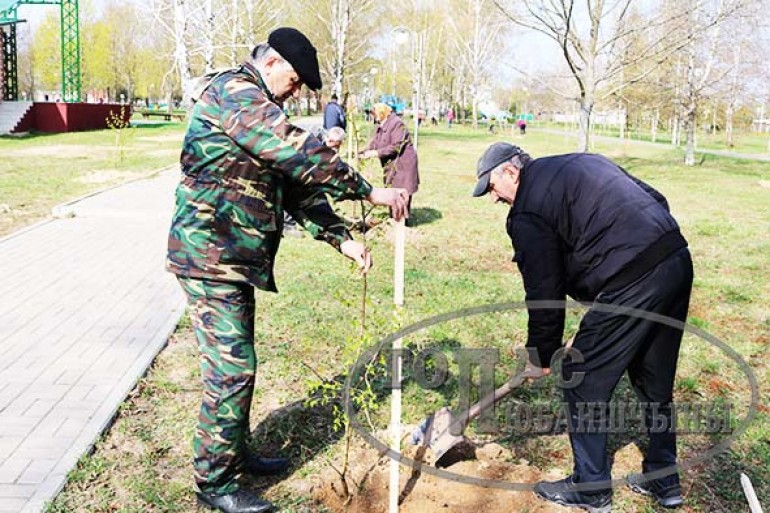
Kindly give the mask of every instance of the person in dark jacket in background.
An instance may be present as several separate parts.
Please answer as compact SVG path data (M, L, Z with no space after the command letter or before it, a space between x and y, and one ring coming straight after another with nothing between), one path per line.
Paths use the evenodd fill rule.
M412 143L410 134L403 121L394 111L391 107L383 103L378 103L373 106L373 114L378 126L372 139L361 154L361 158L379 158L384 171L384 183L389 186L405 189L409 193L408 206L408 211L411 211L412 195L418 191L420 181L419 177L417 153ZM406 222L409 227L412 221L407 218Z
M673 386L682 334L682 329L613 310L612 305L664 316L683 323L687 316L693 277L692 261L684 239L663 195L601 155L582 153L532 159L518 147L507 143L494 143L478 161L475 197L489 193L494 201L510 205L506 228L514 248L514 258L522 275L527 301L563 301L566 295L593 304L583 318L572 345L574 352L563 360L564 397L569 411L569 433L574 462L573 474L562 481L537 483L534 491L539 497L556 503L602 513L611 511L610 464L606 449L609 399L625 371L643 407L649 441L642 466L643 474L630 475L627 482L634 491L653 496L663 507L676 507L683 504L676 465L676 441L672 416ZM561 347L565 316L564 308L549 309L528 305L528 369L537 376L549 374L552 356Z
M324 110L324 122L323 129L328 130L334 127L339 127L344 130L346 130L346 118L345 113L342 107L338 102L338 98L336 94L332 94L330 101L327 104Z

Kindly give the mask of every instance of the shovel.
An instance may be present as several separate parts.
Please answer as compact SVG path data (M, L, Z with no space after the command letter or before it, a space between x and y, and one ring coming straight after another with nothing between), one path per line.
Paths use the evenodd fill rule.
M543 375L539 369L526 368L491 393L481 399L467 410L455 416L451 412L448 407L444 407L437 411L429 417L412 432L412 444L417 445L423 445L430 448L435 458L434 465L441 466L441 459L453 448L467 440L462 434L471 420L479 416L481 412L488 408L520 386L529 378L537 378ZM456 435L452 433L461 433Z

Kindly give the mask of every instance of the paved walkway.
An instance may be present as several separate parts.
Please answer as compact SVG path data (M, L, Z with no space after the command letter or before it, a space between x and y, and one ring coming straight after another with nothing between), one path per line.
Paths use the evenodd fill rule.
M111 421L119 405L142 376L175 327L185 305L176 280L164 271L165 246L177 172L171 169L152 179L138 181L107 191L58 209L59 215L71 214L0 240L0 267L4 276L0 282L0 512L36 513L63 488L67 474Z

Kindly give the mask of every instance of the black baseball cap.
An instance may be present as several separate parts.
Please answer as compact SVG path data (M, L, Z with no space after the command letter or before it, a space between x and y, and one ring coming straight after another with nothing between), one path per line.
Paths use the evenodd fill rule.
M305 35L295 28L283 27L272 31L268 38L268 44L280 54L294 69L302 82L312 90L320 90L322 86L316 49Z
M476 174L478 180L472 196L477 197L485 195L488 191L491 172L498 166L514 157L523 153L523 151L520 147L504 142L498 142L493 144L486 150L478 160Z

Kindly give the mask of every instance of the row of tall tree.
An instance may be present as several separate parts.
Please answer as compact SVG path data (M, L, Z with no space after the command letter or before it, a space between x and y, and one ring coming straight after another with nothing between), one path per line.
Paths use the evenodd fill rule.
M451 106L468 112L475 127L479 117L479 103L494 96L502 100L503 108L514 102L517 110L570 112L578 108L579 151L588 149L592 120L596 110L618 109L631 118L646 120L653 135L663 125L672 131L674 142L687 141L687 163L694 162L695 135L700 110L719 101L722 112L718 123L731 138L735 112L767 103L769 67L764 63L767 0L538 0L393 0L386 4L369 0L294 0L279 5L265 0L145 0L141 5L111 0L99 11L85 7L81 14L83 88L109 100L138 97L151 99L180 97L197 76L214 69L236 65L276 26L293 25L307 34L318 48L326 92L376 97L379 93L396 93L410 98L424 110L435 111ZM60 78L58 18L53 10L34 33L22 31L20 82L23 91L57 90ZM536 70L524 69L506 44L512 36L544 35L561 57Z

